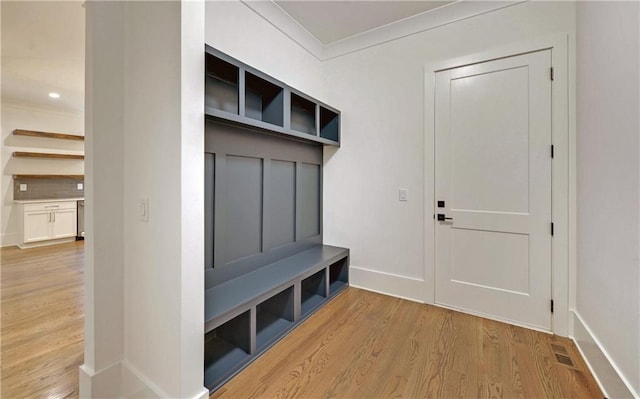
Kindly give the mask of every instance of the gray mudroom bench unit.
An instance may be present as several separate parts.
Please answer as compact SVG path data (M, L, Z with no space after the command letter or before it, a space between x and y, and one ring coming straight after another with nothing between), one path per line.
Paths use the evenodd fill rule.
M204 361L205 385L213 392L346 287L349 283L349 249L322 244L322 159L324 145L340 146L340 112L225 54L205 46L205 302Z

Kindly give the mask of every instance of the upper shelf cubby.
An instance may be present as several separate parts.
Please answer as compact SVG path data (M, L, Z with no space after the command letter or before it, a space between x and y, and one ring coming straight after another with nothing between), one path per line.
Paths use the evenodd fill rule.
M340 111L333 108L207 45L205 45L205 114L209 118L295 139L336 146L340 146Z
M339 114L329 109L320 106L320 137L331 140L339 141Z
M283 111L284 89L249 72L245 72L245 116L257 120L282 127L284 126L284 113Z
M313 102L299 95L292 93L291 96L291 109L290 113L291 117L291 129L300 132L315 136L317 135L316 116L316 104Z
M237 115L239 110L239 67L216 57L206 57L205 105L209 107L222 111L231 113Z

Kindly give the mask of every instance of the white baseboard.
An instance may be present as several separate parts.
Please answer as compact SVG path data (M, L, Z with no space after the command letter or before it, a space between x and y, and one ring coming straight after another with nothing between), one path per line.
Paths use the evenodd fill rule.
M424 281L419 279L385 273L354 266L350 266L349 273L349 285L358 288L417 302L424 303Z
M166 393L152 381L126 360L122 361L123 367L123 388L127 389L127 397L134 398L154 399L159 398L170 398L171 396ZM209 390L204 387L196 394L184 399L207 399L209 396Z
M155 399L164 397L168 397L163 391L150 381L135 367L125 360L122 363L122 397L126 398Z
M34 248L39 247L52 245L71 242L75 242L77 237L73 236L74 237L69 237L65 238L48 240L29 243L21 243L17 245L19 248L24 249Z
M134 366L125 360L109 367L97 373L90 370L83 364L80 368L80 398L125 398L148 399L167 398L171 397L143 374ZM209 396L209 390L203 387L196 395L186 399L207 399Z
M196 395L191 398L194 399L207 399L210 397L210 393L208 389L205 387L203 387L201 391Z
M612 360L610 356L594 335L591 330L576 311L572 311L573 327L573 339L600 387L606 397L611 399L618 398L631 398L640 399L640 395L634 391L630 384L626 379Z
M0 241L2 247L16 246L21 243L21 235L18 233L6 233L8 234L3 234Z
M92 370L84 364L79 369L79 394L80 398L117 398L122 397L121 392L122 372L120 363L115 363L109 367L98 372Z

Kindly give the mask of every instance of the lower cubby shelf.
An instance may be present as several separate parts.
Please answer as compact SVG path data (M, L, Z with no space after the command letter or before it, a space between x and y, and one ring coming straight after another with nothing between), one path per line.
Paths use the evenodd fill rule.
M343 289L348 285L348 263L346 258L338 261L332 264L329 268L329 283L329 292L331 296L339 292Z
M256 307L256 347L258 351L268 346L274 342L293 325L294 319L294 287L292 286L267 300Z
M219 338L213 338L208 340L205 338L205 372L205 385L212 385L225 378L235 370L240 367L249 359L250 355L243 350L228 342Z
M205 386L213 392L317 310L342 289L348 287L348 249L320 245L265 266L253 272L207 289L205 295Z
M205 362L204 366L205 384L207 386L215 385L229 377L243 366L250 358L250 311L247 311L218 327L205 335Z
M301 285L301 314L303 317L311 313L325 301L326 297L326 270L322 269L308 278L302 280Z

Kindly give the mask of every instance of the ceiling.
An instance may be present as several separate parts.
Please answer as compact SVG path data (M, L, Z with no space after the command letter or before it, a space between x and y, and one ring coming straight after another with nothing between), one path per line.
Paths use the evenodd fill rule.
M41 1L20 0L16 1L1 1L1 87L2 101L81 114L84 110L84 60L85 10L80 0L66 1ZM288 0L264 1L287 14L324 45L336 42L456 2L445 1L415 0L411 1L397 0L378 1ZM54 100L48 96L49 91L61 94L61 99Z
M402 1L368 1L300 0L296 1L286 0L274 0L276 4L303 27L325 45L363 33L415 15L423 13L448 4L454 1L438 1L424 0Z
M84 9L80 1L1 1L2 18L1 23L1 73L2 101L75 113L83 112L84 105L84 52L85 22ZM62 96L56 101L48 96L48 92L57 92Z

